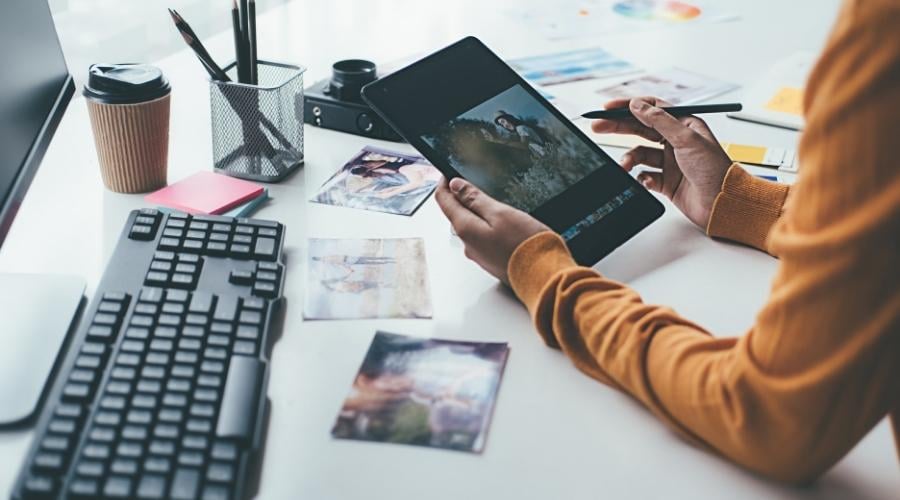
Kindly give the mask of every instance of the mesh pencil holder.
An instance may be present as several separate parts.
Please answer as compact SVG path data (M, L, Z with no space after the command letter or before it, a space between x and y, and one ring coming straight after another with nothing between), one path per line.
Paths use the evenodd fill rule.
M265 182L279 182L302 165L304 160L303 140L303 75L305 68L297 66L263 61L258 61L258 85L237 83L234 63L225 68L232 82L210 81L211 126L214 167L217 172L236 177Z

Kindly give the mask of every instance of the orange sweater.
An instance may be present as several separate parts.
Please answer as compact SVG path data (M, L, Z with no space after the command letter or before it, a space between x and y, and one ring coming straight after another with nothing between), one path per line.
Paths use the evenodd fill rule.
M583 372L638 399L661 419L686 436L748 468L781 480L800 483L813 479L831 467L885 416L892 412L895 438L899 438L900 398L900 154L900 1L858 0L846 4L824 52L811 75L805 99L806 128L800 146L802 173L793 188L757 179L734 164L728 172L707 228L708 235L751 245L780 258L769 299L749 331L739 338L716 338L669 308L643 303L635 290L575 264L559 236L542 232L521 244L512 256L508 270L513 289L532 314L538 330L548 345L561 348Z

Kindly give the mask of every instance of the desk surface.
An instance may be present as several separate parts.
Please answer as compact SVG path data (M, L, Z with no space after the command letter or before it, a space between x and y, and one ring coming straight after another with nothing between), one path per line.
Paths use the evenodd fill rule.
M306 167L283 183L269 186L274 199L257 216L286 223L287 313L282 336L274 348L269 389L272 411L261 475L260 498L358 499L559 498L895 498L900 482L889 426L883 421L843 460L811 488L793 489L769 482L683 442L632 400L584 376L559 352L546 348L535 334L527 314L509 293L467 259L432 199L412 218L307 203L316 188L369 139L306 127ZM511 13L521 1L491 2L490 10L475 0L447 2L298 0L268 12L259 19L260 52L266 59L296 62L308 66L307 83L327 75L332 61L355 56L386 62L435 49L464 35L474 33L507 58L599 44L647 69L677 66L735 82L748 83L780 56L799 49L819 50L837 11L837 1L716 1L717 9L741 14L738 21L640 33L621 33L549 43L512 20ZM332 440L329 431L375 329L440 338L508 341L511 352L485 451L481 456L411 447ZM0 255L1 271L72 273L86 277L92 294L129 210L143 205L141 195L117 195L102 188L85 106L81 98L71 104ZM667 203L667 215L604 260L597 269L634 287L650 302L667 304L719 335L738 335L751 325L756 310L764 302L777 261L761 253L708 239ZM308 237L410 237L425 237L435 315L433 320L303 321L304 257ZM170 181L210 167L208 91L204 73L191 54L184 51L158 62L173 83ZM797 133L711 116L709 121L722 140L795 148ZM9 492L32 435L30 431L0 433L0 495ZM591 93L605 82L592 81L553 90L588 109L598 104ZM224 62L233 48L229 33L208 38L208 48ZM382 144L406 151L410 146Z

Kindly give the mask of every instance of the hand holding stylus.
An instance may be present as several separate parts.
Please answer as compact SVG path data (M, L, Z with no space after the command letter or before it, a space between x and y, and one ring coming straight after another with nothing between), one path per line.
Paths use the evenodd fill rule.
M640 164L660 170L640 172L638 179L646 188L666 195L694 223L705 229L708 223L714 201L720 190L726 173L732 162L703 120L694 116L675 118L660 107L669 105L665 101L651 96L631 99L620 99L607 102L606 108L628 108L632 117L613 120L600 119L592 122L592 131L599 133L612 133L636 135L663 144L662 149L644 146L638 146L625 153L619 161L627 172Z

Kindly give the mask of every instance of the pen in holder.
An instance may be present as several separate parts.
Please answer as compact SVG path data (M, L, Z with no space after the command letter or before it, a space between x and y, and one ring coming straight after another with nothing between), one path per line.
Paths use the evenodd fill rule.
M268 182L278 182L302 165L304 160L303 145L303 67L264 61L258 61L258 85L237 83L237 78L230 82L210 80L211 125L214 167L217 172L240 178ZM223 69L230 77L235 74L235 62Z

